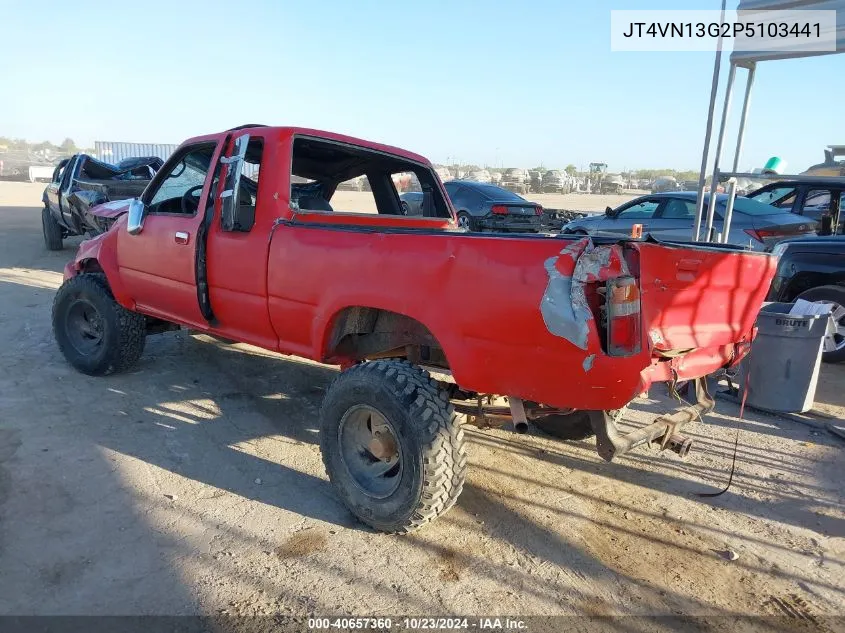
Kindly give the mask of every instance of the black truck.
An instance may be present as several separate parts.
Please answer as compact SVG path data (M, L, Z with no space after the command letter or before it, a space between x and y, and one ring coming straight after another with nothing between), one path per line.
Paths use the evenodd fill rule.
M834 236L813 236L786 240L777 244L772 252L779 257L778 267L767 297L767 301L791 302L799 298L809 301L833 303L833 315L837 325L836 332L824 339L823 360L827 362L845 362L845 235Z
M89 210L94 206L107 202L139 197L163 163L162 158L154 157L127 158L116 165L103 162L85 154L77 154L60 162L55 169L51 180L43 194L42 226L45 244L49 250L61 250L64 237L75 235L96 235L108 229L108 221L90 214Z

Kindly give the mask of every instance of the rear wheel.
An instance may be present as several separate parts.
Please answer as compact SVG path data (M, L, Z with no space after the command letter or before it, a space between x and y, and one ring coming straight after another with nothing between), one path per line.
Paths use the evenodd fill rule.
M54 251L61 250L63 246L62 228L53 216L49 208L46 205L42 210L42 226L45 245L48 250Z
M424 370L405 361L392 360L362 363L342 372L329 387L321 411L321 452L328 476L343 502L357 518L378 530L395 533L405 533L416 529L447 511L455 502L464 484L467 464L463 432L445 393L437 385Z
M458 224L460 227L470 231L474 231L477 230L477 226L475 222L472 217L466 212L462 211L458 213Z
M127 370L141 357L145 343L146 321L144 316L125 309L115 301L102 274L81 274L65 281L57 292L53 305L52 316L54 335L60 350L71 365L82 373L99 376Z
M836 363L845 361L845 287L831 285L814 288L801 294L798 298L813 302L819 302L832 304L832 314L836 324L836 329L834 333L824 338L822 359L826 362Z

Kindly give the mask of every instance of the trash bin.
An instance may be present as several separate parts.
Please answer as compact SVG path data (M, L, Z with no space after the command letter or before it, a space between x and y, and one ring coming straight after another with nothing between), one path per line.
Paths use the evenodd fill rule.
M738 374L740 397L747 386L746 404L758 409L776 412L806 412L813 404L821 361L823 341L831 322L830 315L789 315L793 303L770 303L764 305L757 318L758 332L748 355L741 363Z

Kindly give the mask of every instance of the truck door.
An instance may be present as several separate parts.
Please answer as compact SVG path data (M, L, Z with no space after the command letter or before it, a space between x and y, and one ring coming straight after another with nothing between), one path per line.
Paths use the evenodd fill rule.
M51 181L45 189L45 193L46 203L51 212L58 221L60 216L59 205L59 190L64 172L71 163L71 159L64 159L55 167Z
M140 199L146 207L142 230L133 236L124 228L118 232L117 260L121 278L139 311L171 321L208 328L199 307L196 278L196 239L198 230L212 185L211 169L219 154L218 143L213 140L186 145L170 158L156 175Z
M216 187L213 214L207 223L206 256L200 259L204 262L207 277L209 306L214 318L214 330L227 337L272 349L278 347L278 339L271 325L267 302L267 267L270 238L277 215L273 197L275 183L271 171L266 179L259 176L266 171L265 146L269 142L260 129L251 129L250 133L233 136L221 159L220 182Z

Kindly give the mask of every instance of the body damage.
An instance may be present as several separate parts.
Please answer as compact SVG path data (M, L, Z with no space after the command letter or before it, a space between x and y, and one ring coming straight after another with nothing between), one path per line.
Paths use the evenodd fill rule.
M108 164L85 154L78 154L62 162L56 170L53 180L45 189L43 199L45 205L66 233L71 235L98 234L108 229L112 221L112 216L91 212L100 205L114 201L120 201L139 196L163 163L159 157L146 157L126 159L117 165Z
M564 247L557 256L547 259L544 265L549 277L549 281L541 303L541 310L545 324L550 332L567 340L585 351L591 330L595 330L594 316L587 299L584 285L605 281L630 274L622 253L621 244L595 247L589 237L585 237ZM584 360L585 367L592 367L592 361Z
M150 216L141 235L127 235L125 215L105 235L83 243L66 276L97 266L106 273L116 299L125 307L203 331L324 362L348 364L360 359L337 339L350 312L361 309L398 315L407 333L424 332L424 347L438 347L443 353L417 359L441 358L462 388L473 392L503 394L562 408L595 410L620 408L655 381L702 376L736 359L751 337L754 321L774 271L774 257L725 248L634 242L600 245L576 238L462 233L450 219L302 211L290 201L291 146L296 134L370 147L430 166L423 157L339 135L289 128L262 128L249 133L265 140L253 227L249 233L227 234L220 230L220 204L215 204L207 238L209 299L217 320L213 325L204 320L197 304L197 271L192 247L174 244L174 231L186 231L193 246L202 217ZM628 356L609 356L605 351L591 287L626 273L636 278L641 292L641 351ZM206 210L211 187L207 180L199 206ZM223 142L224 134L189 140Z

